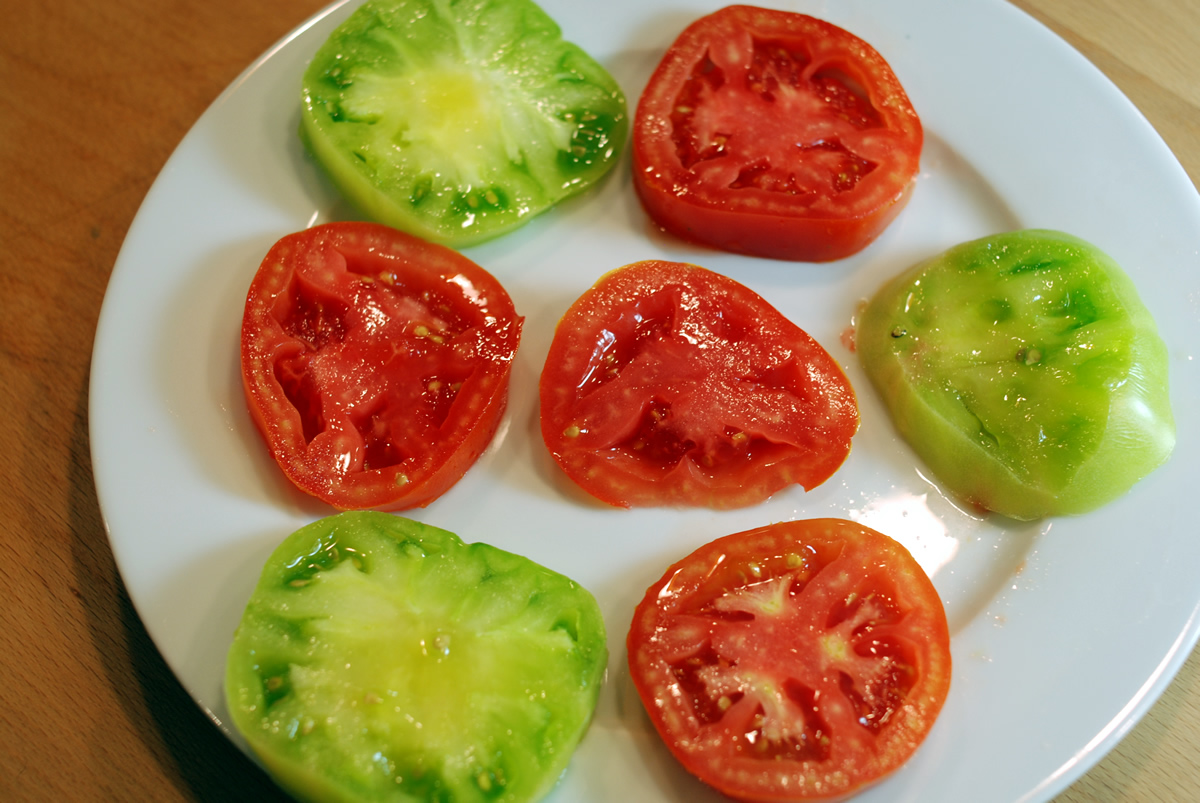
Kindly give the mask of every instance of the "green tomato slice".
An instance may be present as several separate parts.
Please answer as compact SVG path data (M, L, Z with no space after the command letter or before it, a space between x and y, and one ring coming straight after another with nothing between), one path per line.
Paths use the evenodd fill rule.
M863 368L881 395L898 430L947 489L976 506L1022 520L1090 511L1120 496L1167 459L1174 447L1175 429L1169 401L1167 351L1131 280L1111 258L1090 243L1060 232L1026 229L963 243L904 272L883 286L860 313L855 343Z
M562 39L560 27L531 0L482 0L470 3L429 0L371 0L354 12L319 49L303 76L302 138L339 190L367 216L422 238L454 247L468 246L510 231L558 202L589 187L616 164L628 134L627 105L621 89L609 73L579 47Z
M466 544L452 533L383 512L347 512L316 521L291 534L268 559L239 626L227 660L226 695L233 723L281 786L304 799L374 801L534 801L546 794L559 779L591 719L608 659L604 626L596 600L580 585L528 559L483 543Z

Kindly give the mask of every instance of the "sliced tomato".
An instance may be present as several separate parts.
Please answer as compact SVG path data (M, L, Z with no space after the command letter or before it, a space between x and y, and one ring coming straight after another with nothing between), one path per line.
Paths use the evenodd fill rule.
M912 190L923 141L923 128L901 84L884 58L865 41L830 23L798 13L732 5L693 22L669 48L641 95L632 132L634 184L651 219L677 236L728 251L788 260L830 261L854 254L874 240L900 212Z
M623 153L628 127L627 101L615 79L581 48L565 40L557 23L532 0L476 0L468 3L437 0L368 0L350 15L313 56L302 80L301 134L308 149L343 195L370 218L442 244L462 248L510 232L565 199L584 192L614 168Z
M1168 349L1129 275L1099 247L1065 232L1032 229L1005 232L962 243L910 267L883 285L860 311L855 343L865 372L881 396L898 431L951 493L975 507L1021 520L1088 512L1115 500L1168 460L1176 443L1176 428L1170 401Z
M243 320L241 348L242 377L250 411L276 462L297 487L339 509L402 509L427 505L458 481L489 444L506 406L509 375L523 324L503 286L485 270L457 252L378 224L346 222L321 225L282 238L266 255L249 289Z
M615 506L686 505L732 508L756 504L793 483L811 489L828 479L846 459L859 422L856 397L840 366L816 341L750 289L729 278L695 265L654 260L635 263L608 273L574 303L559 322L540 381L541 425L544 443L568 476L594 497Z
M386 513L355 510L316 520L287 537L267 560L240 621L226 661L225 690L231 722L282 787L309 801L498 803L542 800L563 774L591 720L607 666L606 636L601 611L594 597L578 583L524 557L478 541L466 544L454 533Z
M668 748L687 770L720 791L742 800L835 800L854 793L890 774L909 759L926 737L945 702L951 679L951 655L945 609L930 579L902 545L881 533L842 518L784 522L714 540L670 567L637 607L627 641L630 675L649 716Z

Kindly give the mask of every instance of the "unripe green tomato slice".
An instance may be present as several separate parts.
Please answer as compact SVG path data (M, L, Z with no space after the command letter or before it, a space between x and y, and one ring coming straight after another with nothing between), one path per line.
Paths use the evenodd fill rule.
M1112 259L1088 242L1054 230L1023 230L966 242L909 269L883 286L860 313L855 343L862 365L887 406L896 427L948 490L978 507L1022 520L1090 511L1122 495L1169 457L1176 438L1168 394L1167 350L1131 280Z
M227 661L226 694L233 723L281 786L302 799L348 801L534 801L545 795L563 773L592 716L607 661L605 630L596 600L580 585L528 559L482 543L466 544L452 533L386 513L347 512L316 521L290 535L269 558L240 623Z
M369 0L338 27L314 56L303 77L302 137L338 189L363 212L377 221L451 247L464 247L510 231L560 201L589 187L616 164L628 134L626 97L610 74L579 47L562 39L560 27L531 0L483 0L451 3L432 0Z

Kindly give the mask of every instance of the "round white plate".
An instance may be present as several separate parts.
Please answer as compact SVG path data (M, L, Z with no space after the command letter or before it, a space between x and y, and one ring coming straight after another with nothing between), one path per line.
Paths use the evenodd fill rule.
M633 194L627 162L595 190L552 210L517 232L466 253L503 281L527 322L513 377L509 414L492 447L456 487L414 517L531 557L587 585L601 603L610 633L610 666L596 718L553 798L559 801L696 801L720 799L681 771L657 740L629 683L623 643L634 605L669 563L712 538L780 519L837 515L862 521L904 542L930 572L945 602L952 628L955 672L945 711L916 757L863 800L1002 801L1046 799L1062 789L1113 746L1166 686L1197 640L1200 550L1188 499L1200 480L1197 439L1200 369L1195 359L1200 325L1200 197L1165 145L1133 106L1090 63L1033 20L1000 0L777 2L773 5L825 17L870 41L893 65L924 122L927 139L919 182L911 204L876 243L850 260L823 265L781 263L711 252L668 239L649 225ZM96 335L90 400L94 471L102 512L126 587L152 638L187 690L219 724L226 718L221 681L226 649L263 562L282 537L330 510L296 493L271 461L245 409L238 372L238 336L244 293L264 253L281 235L348 214L298 142L299 79L310 55L356 3L345 1L305 23L250 67L199 120L164 168L136 217L113 272ZM969 515L943 497L893 431L842 337L860 300L907 265L961 241L1016 227L1059 228L1092 241L1113 255L1132 276L1168 344L1179 441L1171 460L1127 495L1090 516L1022 524ZM760 292L841 360L861 397L862 426L848 463L827 483L807 495L799 488L742 511L608 509L591 502L564 481L539 440L535 387L555 323L570 302L606 270L647 257L689 261L726 274ZM609 0L602 12L564 0L544 0L545 9L622 83L632 107L663 50L687 22L721 5L710 0Z

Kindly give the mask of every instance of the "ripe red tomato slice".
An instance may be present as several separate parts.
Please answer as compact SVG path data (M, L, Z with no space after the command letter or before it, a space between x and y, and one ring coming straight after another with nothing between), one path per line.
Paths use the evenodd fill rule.
M786 260L829 261L849 256L872 242L899 213L910 195L924 138L920 121L900 83L884 58L867 43L835 25L798 13L732 5L692 23L669 48L639 99L632 136L634 184L648 213L662 227L680 237L725 250Z
M928 576L900 544L869 528L839 518L780 523L714 540L670 567L637 607L627 641L630 674L650 719L672 753L688 771L727 795L744 800L834 800L855 793L899 768L925 739L947 696L951 677L949 634L943 605Z
M856 397L840 366L817 342L750 289L729 278L691 264L645 260L607 273L574 303L559 322L540 381L541 425L544 443L568 476L595 497L614 506L687 505L732 508L755 504L795 482L809 490L829 478L845 460L859 423Z
M518 346L522 324L506 291L492 275L457 252L374 223L342 222L318 226L282 238L266 255L249 289L243 320L241 348L242 377L250 411L275 460L295 486L339 509L403 509L427 505L457 482L488 445L505 410L511 362Z

